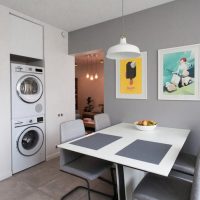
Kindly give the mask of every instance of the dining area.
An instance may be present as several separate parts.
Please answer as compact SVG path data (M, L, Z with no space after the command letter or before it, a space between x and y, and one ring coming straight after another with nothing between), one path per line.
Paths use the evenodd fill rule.
M200 0L194 0L113 0L75 1L67 0L63 1L33 0L0 0L0 80L1 95L0 102L1 111L0 136L0 200L159 200L200 200L200 125L199 121L200 111L200 26L198 26L200 17Z
M112 125L108 114L103 113L94 116L96 127L95 132L85 136L84 124L82 120L72 120L61 124L61 144L57 146L60 148L60 170L64 172L72 174L78 178L85 179L87 183L87 187L83 188L88 191L88 199L91 200L90 193L98 192L101 195L108 196L102 191L96 191L90 190L89 182L86 180L92 180L97 178L101 179L101 175L106 169L110 169L112 180L106 180L102 177L102 181L109 183L113 186L113 196L109 196L111 199L128 200L190 200L196 200L200 199L199 186L199 158L189 154L183 153L182 149L190 133L190 129L185 129L165 127L160 127L159 125L152 130L139 130L135 124L124 122ZM65 195L61 198L63 200L81 188L77 187Z

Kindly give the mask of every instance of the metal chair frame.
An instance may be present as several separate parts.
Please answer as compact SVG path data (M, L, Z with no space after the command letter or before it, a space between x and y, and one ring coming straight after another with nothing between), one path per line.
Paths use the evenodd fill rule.
M79 178L85 181L87 185L87 187L83 186L78 186L74 188L63 196L62 195L61 200L63 200L68 196L72 194L74 192L79 189L84 189L88 191L88 200L91 200L91 194L89 193L93 192L110 198L114 200L117 200L117 193L115 181L114 176L113 168L110 169L111 174L112 182L102 177L97 178L109 184L113 185L113 187L114 195L107 194L100 191L96 190L90 188L90 184L88 180L84 178L77 175L73 174L63 171L64 172Z

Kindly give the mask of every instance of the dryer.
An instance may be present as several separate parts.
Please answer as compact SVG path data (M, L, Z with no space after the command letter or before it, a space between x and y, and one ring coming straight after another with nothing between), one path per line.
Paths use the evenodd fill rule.
M12 119L16 119L28 117L33 116L43 115L45 113L44 96L44 68L42 67L33 66L13 63L11 63L11 80L12 112Z
M44 116L41 116L37 117L30 117L12 121L12 170L13 174L35 165L43 161L45 161L46 156L45 155L45 129Z

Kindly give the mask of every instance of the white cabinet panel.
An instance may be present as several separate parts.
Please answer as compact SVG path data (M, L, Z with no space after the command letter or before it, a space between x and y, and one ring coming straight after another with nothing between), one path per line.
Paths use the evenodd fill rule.
M21 18L14 15L10 14L11 32L10 31L11 36L10 47L10 53L16 55L40 59L43 59L43 26L39 25L27 20Z
M1 140L0 147L0 180L4 179L10 176L11 176L11 124L10 120L11 118L11 114L10 116L11 111L10 104L11 106L10 99L10 63L9 44L8 46L9 40L9 11L7 8L0 6L0 89L1 93L0 98L0 142Z
M67 56L68 48L68 42L67 33L64 39L61 34L62 31L51 26L45 26L44 31L45 41L44 39L45 53L45 69L46 77L45 75L46 85L46 133L47 155L47 159L52 158L58 154L58 149L56 149L56 145L60 143L60 124L64 121L71 120L75 119L75 66L74 56ZM57 116L60 114L64 116Z

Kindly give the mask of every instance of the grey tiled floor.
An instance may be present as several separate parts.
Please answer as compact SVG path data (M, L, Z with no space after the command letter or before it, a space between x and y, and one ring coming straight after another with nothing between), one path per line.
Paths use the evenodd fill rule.
M62 196L73 188L79 185L86 185L84 181L80 179L60 171L59 172L59 168L58 159L54 159L48 162L44 162L31 168L24 171L16 174L10 178L0 182L0 200L59 200ZM91 187L109 194L113 193L111 186L99 180L91 181ZM87 200L87 192L84 190L78 190L65 199L67 200ZM92 200L109 200L110 198L96 194L92 194ZM105 177L109 178L109 172L105 172Z

